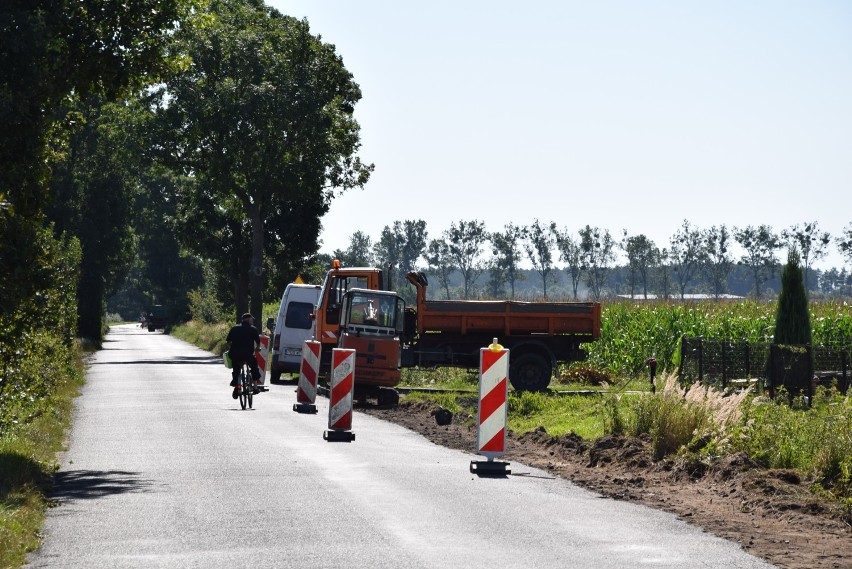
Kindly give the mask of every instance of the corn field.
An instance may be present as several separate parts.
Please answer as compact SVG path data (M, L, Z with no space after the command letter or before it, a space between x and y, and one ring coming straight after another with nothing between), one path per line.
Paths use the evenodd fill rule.
M632 377L647 374L647 360L654 357L658 363L658 373L676 371L679 361L680 339L685 335L709 339L754 342L771 342L775 322L776 302L750 300L736 301L706 301L698 302L682 301L614 301L603 304L601 337L598 341L583 345L589 355L587 365L621 376ZM810 303L814 345L852 343L852 306L845 302L828 301Z

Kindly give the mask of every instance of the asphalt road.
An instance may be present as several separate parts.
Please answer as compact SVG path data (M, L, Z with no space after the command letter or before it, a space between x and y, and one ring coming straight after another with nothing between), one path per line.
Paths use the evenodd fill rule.
M357 413L353 419L354 443L328 442L322 438L327 425L327 400L319 398L317 416L293 413L294 386L277 384L255 398L255 410L242 411L230 395L229 374L219 358L166 335L128 325L115 327L92 363L82 395L78 399L68 450L63 456L54 494L58 505L48 511L42 548L28 557L32 567L117 568L158 567L240 568L446 568L461 567L520 568L764 568L772 566L743 552L736 544L716 538L659 511L599 497L536 469L513 463L509 478L479 478L469 473L469 463L482 457L439 447L407 429Z

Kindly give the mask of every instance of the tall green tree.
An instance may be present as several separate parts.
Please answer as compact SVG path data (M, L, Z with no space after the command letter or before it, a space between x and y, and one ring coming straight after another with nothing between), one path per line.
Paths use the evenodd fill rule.
M444 237L448 247L448 251L454 265L462 275L463 298L469 298L478 279L484 271L485 267L481 257L485 244L488 240L488 234L485 228L484 222L477 220L462 220L451 223L451 227L444 232Z
M15 267L16 278L5 286L0 305L0 314L10 314L25 301L24 297L32 291L26 283L38 281L36 275L26 275L27 268L39 266L44 247L42 229L49 197L51 163L62 161L67 150L68 136L78 119L77 114L66 114L68 107L62 103L71 95L84 98L97 93L113 101L157 79L174 62L166 56L170 36L194 4L191 0L133 0L121 3L110 0L75 2L68 0L13 0L0 4L0 103L0 122L3 126L0 142L0 206L5 213L0 219L0 273ZM89 266L89 275L99 267Z
M521 244L523 236L522 228L510 223L505 225L503 232L494 232L490 234L489 239L492 245L491 271L492 275L490 287L493 295L498 296L503 289L504 284L508 283L510 287L510 298L514 299L516 294L516 283L526 277L520 270L520 265L522 258Z
M155 79L169 68L171 62L166 55L169 38L194 3L189 0L133 0L122 2L111 0L89 0L82 2L67 0L11 0L0 5L0 109L0 124L4 126L0 143L0 202L8 203L16 215L32 218L41 215L47 200L48 165L52 154L61 143L72 118L56 113L62 100L71 93L82 96L98 92L113 100Z
M670 255L668 248L663 248L659 250L658 261L654 268L652 281L659 297L668 300L671 296L672 285L671 272L671 267L669 263Z
M532 225L523 228L523 247L532 264L533 268L542 278L543 295L546 299L548 283L555 282L553 252L556 245L557 231L555 222L548 224L535 219Z
M759 299L762 294L761 285L773 275L778 262L775 252L780 246L779 240L769 225L761 225L756 227L752 226L735 230L734 234L736 240L746 252L741 258L740 262L749 267L754 281L753 295Z
M669 258L679 289L681 299L685 298L686 290L704 261L704 251L701 232L690 224L688 220L684 220L682 225L670 240Z
M127 118L124 105L107 104L100 97L91 97L74 105L74 111L81 125L70 135L67 150L55 165L51 186L51 200L47 216L54 221L57 234L68 233L78 238L83 251L78 296L78 334L100 344L104 327L103 318L107 297L121 285L131 265L135 244L131 221L134 191L138 182L133 173L139 170L138 149L125 129Z
M592 295L595 300L600 300L607 283L608 272L615 259L615 243L609 231L587 225L579 231L583 264L587 282Z
M450 300L450 279L451 275L456 268L447 243L442 239L434 239L429 242L425 255L429 272L436 275L440 284L444 290L446 299Z
M810 344L812 339L812 331L807 294L804 283L803 272L800 262L800 255L794 247L788 251L788 258L781 275L781 289L778 299L774 331L774 342L778 344Z
M628 282L630 289L630 295L633 299L636 285L641 283L643 297L647 299L650 269L656 264L659 253L653 241L643 234L628 236L625 229L621 247L627 256L628 262Z
M705 274L709 282L714 297L718 299L723 294L727 293L727 281L734 264L733 257L729 250L732 242L732 236L726 225L714 226L702 233L704 248L703 254Z
M557 246L560 252L560 259L566 263L565 270L568 275L572 288L572 294L575 301L578 297L578 291L580 282L583 272L583 257L579 239L575 239L569 230L567 228L557 232L556 239Z
M813 263L825 257L828 253L828 247L832 239L828 232L819 231L818 222L814 221L808 223L796 224L789 228L781 231L782 239L787 243L788 247L795 248L799 251L800 258L803 263L806 290L809 290L809 273Z
M417 261L425 254L427 236L425 220L408 220L402 221L396 220L392 226L385 226L378 240L373 247L374 256L380 267L388 273L389 284L392 289L399 291L406 300L410 300L405 273L415 270Z
M428 238L428 234L425 220L405 220L402 226L404 238L401 251L400 279L405 283L405 274L416 270L418 261L425 255Z
M349 244L346 250L335 250L332 255L333 258L340 260L343 266L356 267L369 267L374 266L374 260L372 250L373 245L370 237L361 231L357 231L350 235Z
M835 239L838 250L843 256L847 264L852 265L852 224L845 227L841 235Z
M231 266L237 312L246 301L243 283L248 279L251 313L261 317L264 282L264 257L270 228L303 227L307 224L312 231L302 231L300 241L286 240L286 233L277 244L293 259L304 257L305 250L316 251L320 220L337 192L364 186L373 168L356 156L360 146L359 126L352 113L362 93L332 45L311 34L307 21L285 16L258 0L212 0L185 29L176 34L176 50L187 57L189 63L173 75L154 93L158 114L166 128L159 133L163 140L161 157L184 174L195 177L195 189L203 194L202 200L218 214L214 227L226 231L232 239L243 239L251 254L246 268L244 258ZM211 255L209 249L198 253Z

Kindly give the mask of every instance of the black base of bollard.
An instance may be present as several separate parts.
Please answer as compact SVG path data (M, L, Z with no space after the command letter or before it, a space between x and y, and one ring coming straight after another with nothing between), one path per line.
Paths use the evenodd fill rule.
M323 435L324 440L331 442L351 442L355 440L355 436L354 432L350 431L342 430L326 430Z
M316 405L309 403L297 403L293 405L293 411L300 413L311 414L316 414L318 411Z
M470 472L482 476L506 476L512 473L508 462L490 461L471 461L470 466Z

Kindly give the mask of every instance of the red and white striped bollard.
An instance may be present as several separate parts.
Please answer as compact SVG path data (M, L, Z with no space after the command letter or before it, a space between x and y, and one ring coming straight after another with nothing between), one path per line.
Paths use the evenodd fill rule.
M490 347L480 349L480 365L477 443L477 453L486 457L488 461L471 461L470 472L478 474L510 474L509 463L493 460L505 453L508 400L508 373L509 351L498 344L496 337Z
M303 346L299 380L297 390L297 402L293 406L293 410L300 413L317 413L317 408L315 404L317 389L318 374L320 362L321 342L314 340L306 340Z
M352 431L353 399L354 391L354 374L356 355L356 351L352 349L333 348L332 353L332 367L329 391L329 408L328 429L324 433L324 440L329 441L341 441L350 442L355 439L355 435Z
M255 383L255 387L256 391L268 391L268 389L265 385L268 356L268 352L270 341L269 336L262 334L260 336L260 344L254 355L261 375Z

